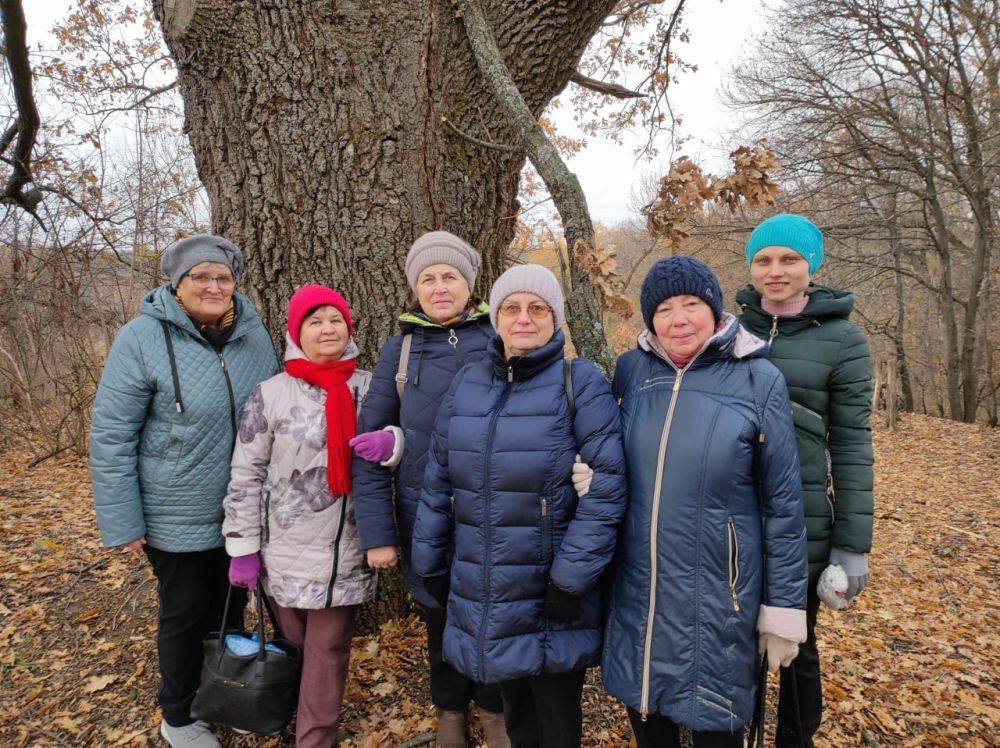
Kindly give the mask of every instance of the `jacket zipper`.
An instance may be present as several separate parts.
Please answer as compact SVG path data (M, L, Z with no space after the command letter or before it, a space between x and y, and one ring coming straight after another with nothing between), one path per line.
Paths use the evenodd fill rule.
M737 595L737 588L740 574L739 569L739 551L738 540L732 518L728 517L727 522L728 577L728 581L732 602L734 612L739 612L740 608Z
M345 522L347 495L341 497L341 510L338 528L335 539L334 546L332 570L324 608L330 608L332 601L332 595L336 580L338 571L340 545Z
M773 317L773 321L769 336L768 343L770 345L778 334L778 328L779 316L775 315Z
M655 597L657 570L657 532L660 497L666 448L677 399L685 369L680 369L677 373L659 443L656 478L654 483L653 502L650 524L650 580L646 631L644 644L640 714L643 721L648 718L649 678L653 624L655 609Z
M509 385L513 382L513 365L509 365L507 381L501 394L495 411L491 417L488 429L484 466L484 508L485 542L484 571L484 590L485 596L479 634L479 681L483 683L485 672L485 636L491 597L490 586L491 529L490 512L490 503L492 496L489 479L492 449L497 421L501 410L509 395L510 389Z
M836 498L834 483L832 473L832 458L829 449L825 448L825 453L827 469L826 497L830 513L830 521L831 527L835 524L836 518L834 505Z
M221 351L217 351L221 369L226 383L229 400L230 410L230 417L233 449L235 446L235 442L237 433L236 416L235 398L233 389L226 362Z
M458 344L459 340L453 327L449 331L449 336L447 341L453 348L456 358L458 370L462 368L462 356Z
M549 564L552 546L550 534L548 528L548 520L547 516L548 512L547 501L544 497L540 499L541 527L542 537L543 563Z

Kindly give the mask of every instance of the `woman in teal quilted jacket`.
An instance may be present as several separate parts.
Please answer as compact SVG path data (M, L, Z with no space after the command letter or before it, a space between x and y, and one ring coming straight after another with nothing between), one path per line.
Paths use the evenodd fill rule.
M870 422L871 386L869 357L864 332L848 319L853 307L852 294L810 282L823 260L823 235L808 218L785 213L765 220L753 230L745 249L752 281L735 298L742 309L741 322L752 332L769 341L771 362L784 374L791 399L803 485L810 575L807 605L808 636L791 668L782 670L776 745L812 746L812 736L821 722L822 700L820 666L814 629L820 600L836 610L846 607L868 582L868 555L872 545L873 461Z
M174 242L164 253L161 267L170 280L144 297L139 314L119 331L111 348L95 398L90 437L90 463L95 507L103 544L147 554L156 576L159 605L157 642L161 678L157 696L162 712L160 732L170 745L209 748L219 745L206 724L192 720L188 712L200 677L203 637L220 624L228 585L228 564L221 528L238 412L257 384L279 371L271 340L248 298L233 291L245 264L240 249L220 236L196 235ZM246 595L239 591L231 612L240 616Z

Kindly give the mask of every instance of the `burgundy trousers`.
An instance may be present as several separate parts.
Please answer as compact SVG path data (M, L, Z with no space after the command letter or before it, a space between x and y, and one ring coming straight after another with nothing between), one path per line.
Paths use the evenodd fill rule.
M302 649L303 661L296 721L296 748L329 748L334 745L349 668L350 648L357 606L343 606L324 609L283 608L272 600L273 607L284 637Z

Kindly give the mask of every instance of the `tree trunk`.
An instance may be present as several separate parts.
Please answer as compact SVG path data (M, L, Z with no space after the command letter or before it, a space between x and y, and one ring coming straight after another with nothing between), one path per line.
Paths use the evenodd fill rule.
M371 367L410 294L403 271L404 256L414 239L427 230L446 228L481 250L484 264L475 290L483 297L505 265L505 250L516 228L518 178L526 155L479 72L461 21L446 0L269 0L152 0L168 46L177 65L185 117L198 171L210 200L213 230L235 241L247 254L246 282L266 324L280 344L288 297L301 283L321 282L342 290L352 305L362 365ZM569 80L586 45L615 0L489 0L483 7L514 81L535 118ZM367 628L402 610L405 596L395 574L374 606L362 614Z
M504 250L514 235L518 176L525 158L477 70L464 30L450 3L408 0L314 1L153 0L168 45L177 64L189 135L199 172L210 199L213 229L237 242L247 252L247 283L268 327L279 333L290 293L303 282L323 282L344 290L359 321L357 335L364 365L371 365L409 295L402 264L411 241L428 229L449 229L481 250L485 264L476 290L483 295L504 266ZM519 89L536 117L569 79L586 44L614 3L541 0L502 3L496 0L485 7ZM495 150L463 137L443 124L443 119L482 141L515 143L514 149Z

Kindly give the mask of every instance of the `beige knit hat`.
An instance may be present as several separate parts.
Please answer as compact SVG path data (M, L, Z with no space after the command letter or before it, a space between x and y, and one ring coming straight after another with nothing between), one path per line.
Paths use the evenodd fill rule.
M495 328L497 327L497 310L506 298L513 293L524 292L535 294L544 300L552 309L557 329L564 324L564 298L561 285L553 273L543 266L536 264L515 265L506 271L495 281L490 292L489 303L491 320Z
M404 268L409 286L416 293L417 280L424 269L434 264L446 264L457 269L467 282L471 290L474 286L481 261L481 255L464 240L446 231L431 231L420 236L412 245L407 255Z

